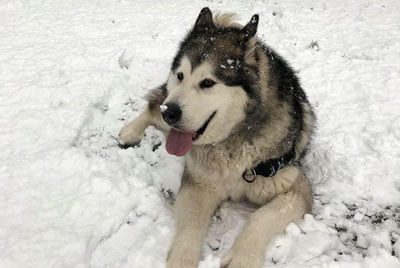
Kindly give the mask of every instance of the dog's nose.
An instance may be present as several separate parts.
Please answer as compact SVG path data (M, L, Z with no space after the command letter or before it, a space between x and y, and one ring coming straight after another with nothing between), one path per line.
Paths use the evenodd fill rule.
M162 112L162 116L164 120L167 124L172 125L176 123L181 119L182 111L178 104L174 103L166 103L165 106L167 106L167 109Z

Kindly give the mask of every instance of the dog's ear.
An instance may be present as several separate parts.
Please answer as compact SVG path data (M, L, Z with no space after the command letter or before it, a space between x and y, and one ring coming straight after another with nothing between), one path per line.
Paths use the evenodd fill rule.
M197 30L203 30L209 28L214 27L214 25L211 11L208 7L204 7L200 12L195 24L194 29Z
M241 37L242 41L246 42L256 34L259 20L259 15L256 14L252 16L252 17L248 24L244 26L241 30Z

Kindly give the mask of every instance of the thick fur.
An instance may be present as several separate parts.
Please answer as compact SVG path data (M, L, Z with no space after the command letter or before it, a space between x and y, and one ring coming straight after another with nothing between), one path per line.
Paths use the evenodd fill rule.
M120 142L125 145L139 142L148 125L154 125L166 133L171 129L162 119L159 105L174 101L182 106L182 120L174 127L185 130L196 130L204 123L212 112L217 111L205 132L194 144L192 150L187 154L181 188L177 196L175 205L176 219L176 233L168 256L167 267L197 267L201 254L202 245L213 213L223 201L230 199L236 201L247 200L260 206L251 216L229 252L222 258L221 267L241 268L262 267L266 246L273 236L282 232L289 223L298 221L312 209L312 199L311 188L298 163L305 153L313 131L315 119L312 109L304 93L294 72L282 58L255 36L258 20L256 15L244 28L233 21L233 15L220 15L213 18L209 9L205 8L201 12L194 27L184 40L172 64L170 77L166 83L150 92L147 97L149 104L141 115L122 129L120 133ZM275 176L267 178L258 175L254 183L247 183L241 176L244 170L248 169L267 159L279 157L289 151L292 147L296 148L296 159L290 165L278 171ZM212 88L200 89L198 83L205 78L213 79L216 83ZM179 82L176 77L180 71L186 77Z

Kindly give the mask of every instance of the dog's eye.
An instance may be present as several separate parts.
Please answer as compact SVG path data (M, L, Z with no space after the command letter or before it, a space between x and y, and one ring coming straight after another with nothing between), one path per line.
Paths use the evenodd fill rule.
M184 76L182 72L178 72L180 73L177 73L177 77L179 81L182 81L184 78Z
M203 80L200 83L200 88L209 88L215 85L216 83L216 82L210 79L207 78Z

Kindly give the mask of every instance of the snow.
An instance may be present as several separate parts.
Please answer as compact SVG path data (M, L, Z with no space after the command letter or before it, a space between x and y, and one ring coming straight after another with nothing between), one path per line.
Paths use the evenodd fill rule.
M165 105L160 105L159 108L160 106L160 111L163 112L164 112L169 108Z
M238 12L246 24L255 12L260 15L259 35L289 61L297 71L318 116L318 127L310 152L305 161L307 175L313 182L315 204L313 212L297 225L290 224L283 235L277 237L266 251L266 267L400 267L400 45L400 2L396 1L297 1L281 3L270 1L156 1L39 1L8 1L0 4L0 267L163 267L174 229L172 206L174 195L179 188L183 160L166 154L162 134L151 127L138 147L123 150L118 147L116 138L119 130L127 121L135 117L145 105L143 97L149 89L161 84L167 77L170 64L180 40L194 21L201 8L207 5L214 11ZM242 204L225 203L216 214L204 245L202 267L218 267L220 256L229 249L253 208Z

